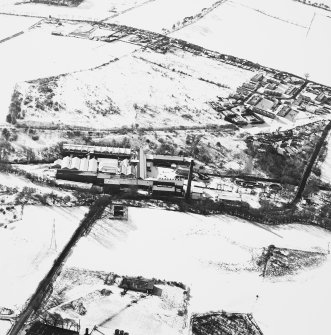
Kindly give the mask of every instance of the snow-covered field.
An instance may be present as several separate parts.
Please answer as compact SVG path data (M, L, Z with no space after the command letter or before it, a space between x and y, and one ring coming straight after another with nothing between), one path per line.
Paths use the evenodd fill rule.
M203 8L210 7L217 0L197 0L193 1L189 0L157 0L112 19L110 19L106 22L112 23L116 23L135 27L156 32L161 33L163 29L171 29L174 24L182 21L185 17L197 15Z
M253 76L252 72L243 70L229 66L200 57L182 54L178 56L169 55L159 59L148 53L146 55L162 65L171 68L167 69L138 58L145 57L144 53L139 52L137 57L129 56L123 57L119 60L99 69L66 75L56 79L49 84L55 95L51 101L63 107L58 111L51 107L44 106L43 110L35 107L36 98L41 101L45 99L45 95L41 94L39 84L20 83L18 89L23 95L32 97L32 103L24 105L25 116L24 122L50 122L80 126L92 126L96 128L112 128L137 124L141 127L151 126L164 127L183 125L219 124L224 122L209 104L219 96L226 97L239 85L247 79ZM221 87L199 79L200 75L205 79L214 80L227 87ZM194 67L195 61L199 65L200 71ZM179 70L187 71L189 75L181 74ZM184 64L187 56L188 63ZM176 71L172 71L173 66Z
M18 33L22 31L25 31L30 27L39 21L38 19L34 18L25 17L21 17L5 15L0 15L0 41L6 38Z
M67 195L71 196L71 192L61 191L57 190L57 189L41 185L38 185L32 182L28 179L22 176L0 172L0 184L5 186L8 187L15 188L19 191L21 191L24 187L33 188L38 192L42 194L47 193L53 193L59 196L63 197Z
M11 325L10 321L6 321L0 320L0 334L5 335L10 330L11 326Z
M50 16L63 19L88 20L97 21L111 17L133 9L138 6L142 5L147 0L85 0L77 7L73 7L59 6L43 4L18 2L14 0L2 0L0 3L0 11L6 13L46 17Z
M31 295L52 265L54 260L68 241L86 212L88 208L63 208L55 207L25 206L23 214L23 219L12 224L6 229L1 229L0 234L0 266L2 273L0 280L0 307L4 307L12 309L16 312L20 311L23 305ZM55 249L55 243L51 243L52 239L53 223L55 226L55 237L57 249Z
M121 42L111 43L98 42L85 39L55 36L51 34L51 30L42 28L37 28L4 43L0 44L0 89L1 93L0 106L1 111L0 116L0 123L4 122L8 109L15 84L20 81L29 80L84 70L96 67L108 62L115 58L131 52L137 47L135 46ZM74 92L68 92L73 96Z
M262 253L262 248L272 244L281 247L311 251L326 251L331 238L331 233L315 227L295 225L272 227L252 223L226 216L217 216L205 217L196 215L158 210L129 208L129 221L102 221L96 224L88 237L81 239L66 265L85 269L106 271L129 275L152 277L183 282L191 287L191 312L204 312L223 309L232 312L251 312L266 335L315 334L328 334L328 302L331 297L331 291L328 284L330 280L331 260L330 255L324 264L318 268L306 269L293 276L263 280L257 271L253 259Z
M305 72L309 73L311 79L331 86L329 59L331 54L330 43L326 43L330 38L330 31L331 19L326 16L327 12L289 0L250 0L246 1L240 0L232 0L225 3L197 22L172 34L171 36L183 39L210 49L257 62L261 64L283 70L303 76ZM316 15L308 33L308 28L316 11Z

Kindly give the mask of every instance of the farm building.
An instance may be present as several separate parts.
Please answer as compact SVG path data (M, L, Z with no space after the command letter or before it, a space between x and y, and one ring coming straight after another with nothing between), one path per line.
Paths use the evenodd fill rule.
M156 287L154 282L155 281L142 278L126 277L128 278L123 278L121 284L118 286L126 290L130 290L161 296L162 294L162 290Z
M36 322L26 331L26 335L79 335L79 332L77 331L70 330L49 325L41 323L42 322Z

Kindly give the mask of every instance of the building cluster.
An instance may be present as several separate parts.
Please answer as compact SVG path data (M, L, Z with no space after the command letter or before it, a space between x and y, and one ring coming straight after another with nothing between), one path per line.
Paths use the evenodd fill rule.
M182 196L184 191L184 179L188 178L190 159L181 156L159 155L154 155L146 154L141 148L137 153L125 148L79 145L64 144L62 150L63 158L55 161L53 167L56 171L56 178L59 179L87 183L92 183L96 185L102 186L106 193L112 193L122 191L127 191L134 188L144 190L156 196L168 195L177 196Z
M292 122L296 121L300 112L314 112L314 114L325 114L331 112L331 94L325 91L325 87L310 84L302 79L280 72L268 72L264 71L256 74L248 81L238 88L236 93L226 99L220 98L216 101L210 103L212 107L223 115L225 120L240 126L244 126L264 123L264 120L259 115L270 118L286 119Z
M318 132L322 129L323 125L319 121L318 123L297 127L292 130L288 130L281 132L266 133L248 137L247 141L251 143L255 149L260 152L265 152L269 148L275 149L277 153L283 156L295 156L302 153L309 151L312 145L318 136Z

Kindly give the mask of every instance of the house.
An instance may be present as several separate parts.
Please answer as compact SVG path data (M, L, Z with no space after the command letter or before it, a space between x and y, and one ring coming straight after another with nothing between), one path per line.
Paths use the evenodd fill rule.
M252 91L256 90L258 87L258 83L248 82L243 84L242 83L242 87Z
M315 100L316 100L316 101L321 103L325 101L326 97L326 96L323 92L321 93L317 96Z
M155 286L155 284L154 280L151 280L139 277L127 277L123 278L121 283L118 287L128 290L136 291L149 294L160 296L162 295L162 290L159 288Z
M281 105L277 110L277 116L284 117L289 113L291 109L290 106L286 105Z
M257 83L263 80L264 77L262 72L255 74L253 78L251 78L251 80L252 82Z
M249 105L253 106L257 105L262 98L258 95L253 95L246 103Z
M79 331L70 330L63 328L61 328L41 323L40 321L36 322L26 331L26 335L79 335Z

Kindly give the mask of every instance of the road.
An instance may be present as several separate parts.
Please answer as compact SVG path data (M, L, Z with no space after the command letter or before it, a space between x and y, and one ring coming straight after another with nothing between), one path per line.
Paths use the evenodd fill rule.
M91 207L90 210L81 223L71 238L58 257L54 262L53 266L43 280L41 281L36 290L22 311L17 318L16 321L7 335L19 335L29 318L34 314L49 295L52 290L52 284L60 273L63 265L70 254L73 248L83 235L88 234L94 222L100 218L104 210L110 201L106 199L97 200Z
M314 165L319 154L323 144L328 136L329 133L331 129L331 120L326 126L315 148L302 176L297 192L291 204L292 205L294 205L298 203L302 197L305 188L309 177L312 171Z

